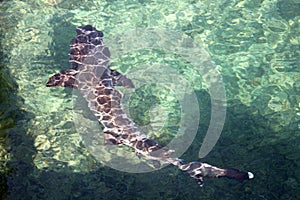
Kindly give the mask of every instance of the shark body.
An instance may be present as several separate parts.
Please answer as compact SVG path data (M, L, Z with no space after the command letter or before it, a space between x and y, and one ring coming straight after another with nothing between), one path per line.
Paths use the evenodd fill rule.
M154 141L147 138L146 134L138 128L134 122L129 118L122 108L121 101L122 97L122 93L116 90L115 86L134 87L133 82L123 74L109 68L110 53L108 48L103 42L103 33L88 25L76 28L77 36L73 38L70 44L69 60L71 64L71 68L54 75L50 78L46 85L47 87L60 86L78 89L87 102L90 109L104 127L105 144L116 145L122 144L131 147L139 155L151 160L155 160L160 165L164 163L173 164L183 171L187 171L190 176L196 179L197 183L202 186L204 177L211 178L216 178L225 177L241 181L253 178L252 172L245 172L234 169L227 169L219 168L203 162L196 162L184 163L181 159L172 157L173 150Z

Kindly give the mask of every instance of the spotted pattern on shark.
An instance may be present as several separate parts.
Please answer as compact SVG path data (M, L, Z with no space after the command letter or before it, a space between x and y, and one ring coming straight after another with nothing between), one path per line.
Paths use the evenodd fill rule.
M46 84L47 87L60 86L72 88L79 90L82 95L86 100L89 108L94 114L98 120L104 127L105 145L118 145L122 144L131 147L138 155L150 160L157 161L158 167L165 163L177 166L180 170L185 171L192 177L196 179L197 183L202 186L204 177L211 178L216 178L225 177L242 181L254 178L252 172L246 172L235 169L227 169L219 168L203 162L196 162L184 163L180 158L172 157L173 150L160 144L153 140L147 138L147 136L128 116L123 109L121 103L122 93L115 88L115 86L121 86L131 88L135 87L131 79L116 71L109 68L110 52L108 48L103 42L103 32L96 30L92 25L87 25L76 28L77 36L71 40L70 46L69 59L72 68L60 72L52 76Z

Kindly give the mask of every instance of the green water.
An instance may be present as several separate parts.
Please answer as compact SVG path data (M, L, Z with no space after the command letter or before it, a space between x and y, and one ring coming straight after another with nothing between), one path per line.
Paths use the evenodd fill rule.
M23 1L11 0L0 2L1 17L0 110L0 150L1 194L9 199L297 199L300 194L300 60L300 0L266 0L170 1L107 1L85 0L72 1L56 0L31 0ZM125 173L107 167L95 159L83 144L74 124L72 90L63 88L46 88L45 84L51 75L69 67L68 58L69 42L75 35L75 27L90 24L105 32L105 39L128 30L150 27L177 31L187 36L207 50L222 76L226 92L227 111L225 124L217 144L203 160L217 166L230 167L252 171L256 179L242 183L227 179L206 180L204 187L200 188L188 175L171 166L158 171L142 174ZM190 82L199 102L201 115L197 137L183 157L187 161L197 160L199 148L209 124L210 116L210 98L200 76L186 60L170 53L165 53L161 50L131 52L119 59L112 60L112 66L124 73L134 72L136 65L162 63L173 66ZM168 113L168 125L157 133L155 127L150 127L151 137L155 138L163 143L173 137L172 132L178 128L178 117L181 113L176 101L167 88L152 87L148 85L141 89L132 97L128 109L135 122L146 129L152 116L146 111L158 102L166 109L173 109L173 114ZM159 114L152 120L160 122Z

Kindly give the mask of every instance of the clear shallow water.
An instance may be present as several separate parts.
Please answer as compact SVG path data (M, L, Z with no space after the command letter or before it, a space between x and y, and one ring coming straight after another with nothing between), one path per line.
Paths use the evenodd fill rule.
M183 1L171 2L116 1L112 2L98 1L44 1L1 1L1 42L4 62L2 62L4 78L3 91L7 91L1 107L1 136L8 134L8 139L0 144L8 150L2 150L3 171L10 169L11 173L7 177L9 199L143 199L252 199L295 199L299 195L300 163L299 153L300 147L300 124L299 69L300 19L299 14L300 2L296 0L282 1ZM204 188L199 188L186 174L179 172L174 166L150 173L142 174L123 173L104 166L95 159L84 146L74 124L72 96L72 91L64 88L46 88L45 84L51 74L69 67L68 59L69 41L75 34L76 26L91 24L104 31L105 39L129 29L151 27L168 29L181 32L189 36L207 50L220 71L226 88L227 108L226 122L220 139L214 149L203 160L212 164L227 167L232 167L253 171L256 176L254 180L242 184L229 180L206 180ZM197 138L184 156L187 161L196 160L201 143L209 123L209 96L198 75L182 58L178 58L170 53L139 51L111 61L114 67L126 73L132 71L136 65L158 63L172 64L176 68L190 81L197 95L200 106L201 116ZM162 105L173 107L177 114L176 101L167 101L168 97L153 88L156 99L142 104L133 98L131 105L138 108L131 110L132 117L140 126L146 126L151 116L142 112L157 101L162 101ZM168 133L177 128L177 115L173 116ZM159 134L154 136L163 141L169 138ZM147 95L147 92L139 91L138 95Z

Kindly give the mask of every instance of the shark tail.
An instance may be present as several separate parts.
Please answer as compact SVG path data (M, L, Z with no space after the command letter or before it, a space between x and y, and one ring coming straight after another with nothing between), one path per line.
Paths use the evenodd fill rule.
M236 169L226 169L220 168L210 165L206 163L198 162L190 162L192 163L178 165L179 169L183 171L187 171L188 174L195 179L196 179L197 182L202 188L203 184L203 178L221 178L223 177L240 181L240 182L254 178L254 177L253 173L249 172L240 171Z

